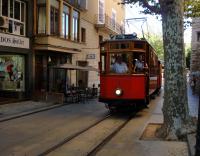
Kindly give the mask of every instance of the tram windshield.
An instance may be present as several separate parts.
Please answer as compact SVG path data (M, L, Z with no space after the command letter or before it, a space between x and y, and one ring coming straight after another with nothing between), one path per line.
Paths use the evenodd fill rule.
M112 54L111 52L110 57L110 73L114 73L121 74L130 73L129 68L129 58L131 58L130 54L131 55L132 54L125 53L121 54L123 53Z
M144 73L145 59L144 58L144 53L141 54L141 52L139 53L135 52L133 53L129 52L125 53L124 52L122 53L110 53L109 69L109 73L114 74L123 74Z

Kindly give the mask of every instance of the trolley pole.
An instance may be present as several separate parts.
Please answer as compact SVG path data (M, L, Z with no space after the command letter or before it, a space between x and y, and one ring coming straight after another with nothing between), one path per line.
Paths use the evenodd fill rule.
M198 115L197 131L196 134L196 147L195 156L200 156L200 90L199 93L199 102Z

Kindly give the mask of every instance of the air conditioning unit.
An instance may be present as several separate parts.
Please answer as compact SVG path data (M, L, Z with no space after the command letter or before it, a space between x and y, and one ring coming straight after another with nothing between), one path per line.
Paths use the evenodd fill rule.
M9 27L9 21L7 17L1 16L0 17L0 28L8 29Z

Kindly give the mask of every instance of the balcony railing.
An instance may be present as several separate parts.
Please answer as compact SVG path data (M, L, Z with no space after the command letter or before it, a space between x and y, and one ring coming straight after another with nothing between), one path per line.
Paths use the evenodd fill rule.
M111 33L116 34L120 34L125 33L125 31L124 26L123 26L119 24L113 19L106 14L99 14L95 15L95 27L98 29L104 29L110 32Z

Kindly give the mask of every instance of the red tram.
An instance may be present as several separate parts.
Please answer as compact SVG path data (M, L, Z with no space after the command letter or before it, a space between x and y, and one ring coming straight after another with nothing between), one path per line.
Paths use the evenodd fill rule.
M161 65L155 52L152 46L145 40L137 39L136 35L130 34L123 34L121 35L117 35L110 39L105 41L100 44L100 61L99 65L100 73L100 92L99 101L106 103L106 106L111 110L121 107L134 106L143 104L146 105L149 103L150 96L154 93L159 91L161 87ZM142 68L139 70L135 69L137 68L139 59L141 62L140 66ZM119 67L117 71L116 69Z

